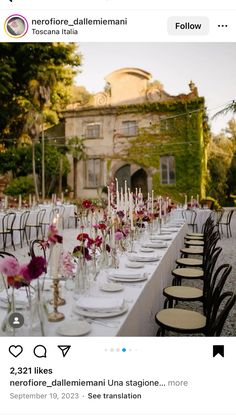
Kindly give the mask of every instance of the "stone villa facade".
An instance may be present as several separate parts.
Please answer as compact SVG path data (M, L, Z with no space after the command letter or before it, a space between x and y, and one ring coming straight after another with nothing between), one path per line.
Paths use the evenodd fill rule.
M183 192L199 193L204 196L203 174L206 164L203 134L203 113L197 110L204 109L204 98L199 98L197 89L193 83L189 83L190 93L173 96L167 93L159 82L152 82L151 74L141 69L135 68L123 68L110 74L105 78L106 84L104 91L97 93L87 105L74 104L69 106L64 113L65 123L65 136L66 140L76 136L84 139L87 155L87 160L78 162L77 171L78 175L77 190L77 196L81 198L96 198L101 192L103 187L118 177L120 186L124 185L124 180L127 179L129 188L133 189L141 187L145 195L154 188L156 192L160 191L171 195L171 191L177 189ZM155 124L168 133L169 127L169 121L179 115L184 115L183 137L175 139L175 131L169 134L170 141L183 142L187 147L184 152L177 153L174 146L173 151L161 152L159 163L151 166L130 162L123 158L122 150L129 141L137 137L140 129ZM179 177L178 170L178 159L180 155L185 155L190 141L198 144L193 153L196 157L196 149L199 159L199 180L195 183L193 188L183 181L183 175ZM73 170L72 157L68 156L71 160L71 170L67 183L73 188ZM186 135L186 126L191 124L194 118L194 123ZM188 176L187 171L184 176Z

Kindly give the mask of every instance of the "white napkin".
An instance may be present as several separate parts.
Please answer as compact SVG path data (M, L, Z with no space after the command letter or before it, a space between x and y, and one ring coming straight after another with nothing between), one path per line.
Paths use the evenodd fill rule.
M103 313L106 312L113 312L121 310L124 306L124 299L122 298L105 298L89 296L80 296L76 303L76 306L81 309L89 311L94 311Z
M163 241L153 241L150 243L146 243L141 246L144 248L165 248L167 247L167 243Z
M139 262L137 261L143 262L147 261L148 262L156 261L160 259L160 257L156 256L141 255L137 254L138 255L135 255L131 256L133 255L128 256L128 259L131 261L135 261Z
M150 237L151 242L152 241L159 240L170 240L172 239L172 235L165 234L162 234L158 235L154 235Z
M180 230L177 228L172 228L174 227L168 228L168 227L164 229L162 229L162 233L167 233L168 234L170 232L177 232Z
M123 269L123 270L114 269L109 271L109 275L110 277L121 278L125 278L136 279L140 278L144 276L144 274L139 272L135 272L128 270Z

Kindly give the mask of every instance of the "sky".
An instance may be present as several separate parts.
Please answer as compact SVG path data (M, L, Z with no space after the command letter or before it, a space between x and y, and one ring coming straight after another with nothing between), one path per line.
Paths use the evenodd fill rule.
M216 134L226 127L227 121L234 116L231 114L211 120L212 116L230 102L236 99L236 43L81 43L78 47L83 56L81 71L77 77L76 81L78 85L83 85L89 92L94 93L102 91L105 85L105 77L110 73L118 69L125 67L135 67L140 68L151 73L154 80L160 81L163 85L166 92L172 95L176 95L182 93L189 93L189 89L188 85L191 80L195 83L198 89L199 95L205 97L211 129Z

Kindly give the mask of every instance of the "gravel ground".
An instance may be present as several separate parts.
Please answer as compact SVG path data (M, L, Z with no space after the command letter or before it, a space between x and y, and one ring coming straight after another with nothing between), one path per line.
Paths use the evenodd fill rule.
M232 218L231 223L232 237L228 238L227 239L225 226L223 229L223 235L221 235L221 239L219 242L218 246L222 247L222 251L217 262L217 267L225 263L232 265L232 270L228 278L224 287L224 291L232 291L236 293L236 211L235 211ZM230 313L227 319L221 334L223 336L236 336L236 303ZM196 302L194 303L179 303L177 307L186 308L190 308L202 312L202 305ZM187 281L187 284L190 285L202 287L201 281ZM170 335L173 336L173 334Z

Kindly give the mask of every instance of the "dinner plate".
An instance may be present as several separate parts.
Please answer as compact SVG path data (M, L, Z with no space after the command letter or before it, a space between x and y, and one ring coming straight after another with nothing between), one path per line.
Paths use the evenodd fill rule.
M149 247L141 247L140 251L146 253L152 253L155 251Z
M116 292L121 291L123 290L123 286L119 284L111 283L105 283L103 284L102 284L100 288L102 291L109 292Z
M140 268L144 268L144 264L140 262L131 261L127 261L125 264L126 267L131 268L135 268L133 269Z
M172 228L167 228L163 229L161 234L165 234L178 232L180 230L178 228L174 228L170 227Z
M164 235L152 236L151 235L150 240L153 241L167 241L172 240L172 235L162 234Z
M147 243L142 246L145 248L158 249L167 248L167 244L164 242L150 242L152 243Z
M91 326L87 321L83 320L74 320L70 321L66 321L58 327L56 331L58 335L65 336L82 336L88 334L91 330Z
M108 275L114 277L118 278L122 278L135 279L140 277L144 275L144 273L139 272L141 271L136 272L132 270L128 269L111 269L108 271Z
M107 318L119 316L123 314L128 310L128 306L125 304L124 306L116 311L110 312L99 312L97 311L87 310L77 307L75 309L75 313L76 313L85 317L100 318Z
M147 274L143 274L143 276L138 277L134 278L122 277L115 277L111 275L108 276L109 279L113 281L122 282L139 282L147 280Z
M158 256L153 256L149 255L151 256L146 255L148 256L142 255L144 256L140 255L133 255L135 256L131 256L128 258L132 261L139 262L144 262L146 263L151 262L155 262L160 260L160 257Z

